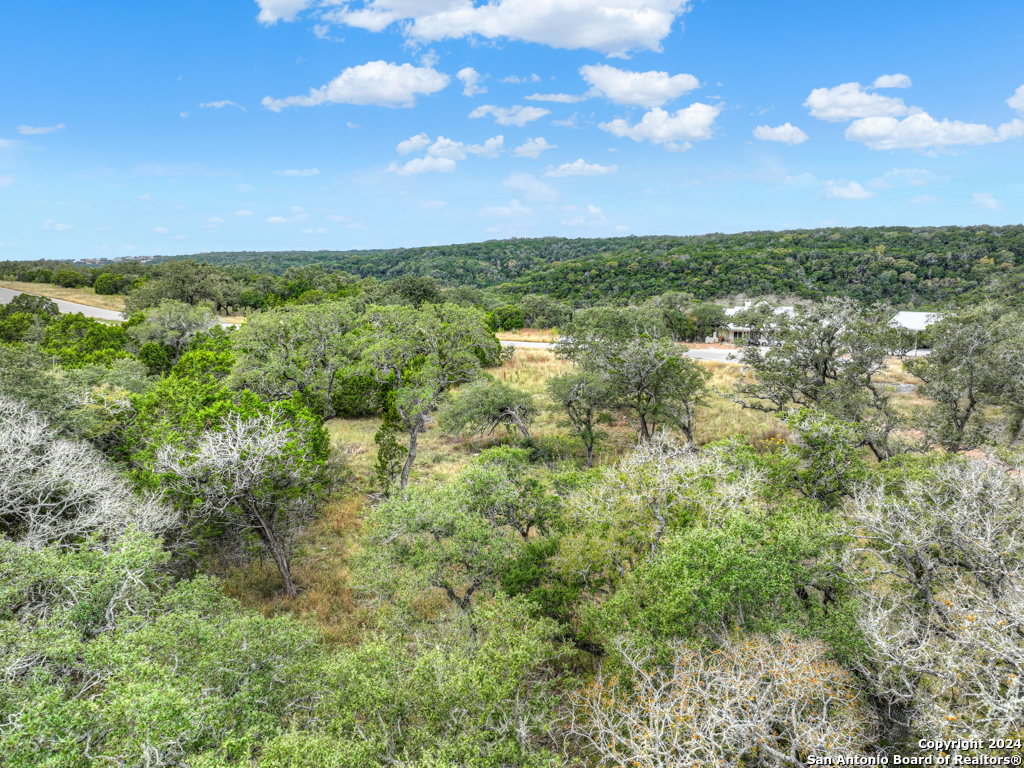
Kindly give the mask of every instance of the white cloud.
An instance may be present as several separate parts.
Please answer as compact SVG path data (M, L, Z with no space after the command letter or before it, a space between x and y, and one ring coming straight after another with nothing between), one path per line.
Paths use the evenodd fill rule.
M909 199L908 202L915 204L931 204L939 202L939 198L932 195L922 194Z
M427 149L427 154L433 157L442 158L452 160L461 160L465 159L464 144L438 135L438 139Z
M360 125L351 121L347 121L346 124L348 128L352 129L356 129L360 127Z
M49 219L43 223L43 229L57 231L65 231L73 228L73 224L59 223L52 219Z
M270 110L277 112L288 106L314 106L326 103L345 103L394 107L411 107L415 105L417 94L433 94L445 88L450 83L450 78L429 66L417 67L407 63L400 65L379 60L348 68L328 84L317 89L311 88L308 96L293 96L282 99L264 98L261 103Z
M418 204L417 207L424 210L438 210L447 206L447 202L434 200L430 200L428 201L424 201Z
M168 228L161 226L157 226L152 229L153 232L157 234L168 234L169 232Z
M771 141L783 143L791 146L801 144L809 138L806 133L799 128L788 122L775 127L766 126L757 126L753 131L753 135L758 139L764 141Z
M185 211L186 207L184 205L178 204L180 205L175 206L175 210L180 211Z
M250 217L255 214L251 211L242 209L244 210L235 211L234 215L238 217Z
M473 110L469 115L470 118L480 118L489 114L495 116L495 122L500 125L513 125L521 127L550 113L550 111L542 108L516 105L509 109L488 105L483 105Z
M617 165L606 166L602 166L598 164L588 164L581 158L571 163L563 164L557 168L549 167L544 176L549 177L586 176L594 176L615 173L618 169Z
M260 23L267 25L275 25L280 19L289 22L294 21L298 13L304 10L310 5L312 0L255 0L261 11L257 18Z
M18 132L23 135L33 135L46 134L65 129L65 125L62 123L52 126L34 127L26 125L21 125L16 128Z
M310 169L290 169L282 171L275 171L274 174L289 177L310 177L320 175L320 171L316 168L312 168Z
M528 157L536 160L544 150L557 148L557 145L548 144L546 140L542 137L538 137L535 139L531 137L513 151L513 154L518 157Z
M0 177L0 188L11 187L15 182L15 177L12 175L4 175Z
M511 84L523 84L529 82L538 82L542 79L538 75L534 73L529 78L525 77L509 76L501 80L502 83Z
M830 88L815 88L804 103L813 117L832 122L839 122L857 118L888 117L902 116L917 111L907 107L901 99L866 92L857 81Z
M183 240L187 239L187 235L181 234L177 235L176 235L171 239L178 240Z
M582 77L592 86L591 95L601 95L617 104L651 107L660 106L667 102L699 87L699 81L693 75L685 74L670 76L667 72L659 71L638 72L618 69L607 65L584 65L579 71Z
M504 136L500 134L487 140L481 145L466 145L465 151L485 158L492 159L498 157L503 151Z
M562 93L550 94L535 93L524 97L527 100L560 103L577 103L591 97L586 94L581 95L563 94Z
M352 223L347 225L347 228L355 230L364 230L369 229L369 226L363 223L358 222Z
M345 222L349 220L347 216L334 214L326 216L326 220L334 222Z
M618 118L608 123L600 123L599 128L619 137L628 137L638 142L646 139L655 144L664 144L668 150L683 151L690 148L689 141L711 139L714 120L722 110L722 106L694 103L688 107L677 111L673 114L657 107L647 112L639 123L631 126L626 119Z
M308 228L306 229L302 229L300 233L309 234L325 234L327 230L323 228Z
M586 48L614 56L623 56L636 49L661 50L661 41L670 33L675 19L690 9L690 0L494 0L486 4L476 5L468 0L364 0L360 5L350 4L324 14L325 20L378 32L397 22L404 35L422 43L471 36L515 39L568 49Z
M786 176L783 180L783 184L790 186L804 187L818 184L815 176L808 172L802 173L802 174Z
M868 187L879 189L893 188L905 185L921 187L944 180L944 179L927 170L912 168L894 168L867 183Z
M144 193L146 194L139 195L138 199L142 201L152 201L153 198L151 193Z
M980 192L974 194L972 197L972 203L981 207L991 210L998 210L1003 206L994 196L987 192Z
M205 224L213 226L224 223L224 220L218 217L211 217L206 220Z
M485 206L477 212L479 216L487 218L507 218L523 216L532 213L532 209L524 206L516 199L511 199L508 206Z
M426 133L421 133L398 143L395 150L401 155L405 155L411 152L417 152L428 146L432 142Z
M854 181L846 183L832 181L828 181L824 191L824 197L832 199L859 200L877 196L877 193L866 189L860 184Z
M575 113L567 119L561 120L553 120L552 125L571 128L578 128L577 119L577 113Z
M846 130L845 136L848 140L864 142L870 148L883 150L940 148L957 145L980 145L999 142L1024 136L1024 120L1015 119L994 129L986 125L944 120L938 121L923 111L900 120L892 117L872 117L855 120Z
M911 78L904 74L894 74L892 75L883 75L878 77L874 82L872 87L877 89L886 88L910 88L912 84Z
M606 219L601 209L593 205L588 205L587 209L591 217L588 221L586 216L581 215L569 220L563 220L561 224L569 226L591 225L589 226L602 225L606 223ZM575 206L566 206L566 210L581 210Z
M199 104L200 108L212 108L219 109L228 106L234 106L246 112L245 108L233 101L229 100L222 100L218 101L212 101Z
M1024 85L1021 85L1010 98L1005 101L1011 108L1015 110L1023 116L1024 116Z
M513 172L501 183L508 189L522 193L527 199L540 202L549 202L557 198L557 191L548 184L535 178L531 173Z
M250 184L240 183L236 188L239 193L243 194L247 194L253 190L253 188Z
M391 163L385 170L389 172L394 172L400 175L416 175L430 172L449 173L454 171L456 167L456 162L449 158L429 157L415 158L401 166L396 162Z
M473 67L466 67L457 72L456 77L464 83L463 96L471 97L479 93L486 93L488 89L484 86L479 86L477 83L483 78Z
M189 116L189 112L187 111L183 111L179 113L179 117L183 118L187 118Z
M266 220L267 223L277 224L292 223L304 223L308 222L310 218L308 213L306 213L300 208L293 206L291 210L293 215L289 217L276 216L268 217Z

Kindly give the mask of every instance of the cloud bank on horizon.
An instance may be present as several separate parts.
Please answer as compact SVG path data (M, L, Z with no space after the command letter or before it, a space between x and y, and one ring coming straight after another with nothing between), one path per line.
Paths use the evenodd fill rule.
M1016 63L1012 21L1024 21L1007 3L1001 25L966 12L924 31L912 10L889 8L889 27L882 31L831 10L812 20L748 1L742 14L709 0L490 0L254 0L249 14L184 0L176 9L187 17L208 11L225 34L212 49L205 28L193 27L190 42L210 54L206 63L171 55L145 42L166 33L158 10L135 20L137 77L157 83L117 110L110 110L119 82L101 55L69 43L47 72L13 64L10 81L20 83L5 100L12 125L0 129L0 197L7 230L0 258L73 257L231 249L340 248L425 244L512 236L637 234L872 224L1008 223L1024 221L1024 189L1008 170L1024 160L1024 69ZM29 0L12 0L15 9L0 42L13 62L46 35L42 16ZM104 46L124 32L57 19L57 27ZM944 34L965 52L953 82L941 54ZM802 51L752 46L788 33Z

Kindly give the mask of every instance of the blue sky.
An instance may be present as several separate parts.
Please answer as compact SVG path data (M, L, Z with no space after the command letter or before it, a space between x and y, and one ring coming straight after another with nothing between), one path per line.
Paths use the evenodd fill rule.
M1004 224L1024 221L1024 2L754 2L742 0L493 0L489 6L467 0L250 0L69 3L44 0L5 0L0 29L0 259L106 257L229 250L336 249L429 245L509 237L679 234L818 226Z

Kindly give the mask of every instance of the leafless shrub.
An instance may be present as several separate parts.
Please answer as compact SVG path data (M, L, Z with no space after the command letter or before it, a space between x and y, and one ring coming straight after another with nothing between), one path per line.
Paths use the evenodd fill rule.
M18 401L0 397L0 532L21 544L36 549L52 543L67 544L95 532L115 538L131 527L143 531L158 532L170 528L177 521L172 512L154 497L139 498L117 473L102 454L87 443L58 437L52 426L42 417Z
M763 635L727 638L714 650L677 640L669 646L674 658L670 667L655 666L653 652L620 640L615 644L625 664L625 672L609 677L599 673L595 681L572 696L568 729L569 737L592 751L600 765L627 765L645 768L772 766L802 766L808 753L857 754L868 744L873 734L872 721L850 674L828 659L826 646L817 641L798 641L784 634L774 640Z
M860 544L848 550L846 567L860 587L860 627L871 647L870 657L861 666L861 672L873 683L894 727L917 730L933 738L973 738L996 737L1024 729L1024 485L1017 470L1010 472L982 461L955 461L939 469L935 477L908 482L899 495L887 494L881 486L863 486L854 497L851 533Z

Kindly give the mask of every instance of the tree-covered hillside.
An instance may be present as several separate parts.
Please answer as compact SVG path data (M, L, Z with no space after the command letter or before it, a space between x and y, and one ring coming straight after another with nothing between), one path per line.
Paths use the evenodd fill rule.
M665 236L582 239L549 238L508 240L433 247L363 251L317 251L208 253L193 257L211 264L279 274L291 267L317 263L358 276L389 280L404 275L430 276L449 286L493 287L512 296L546 293L575 305L643 299L669 291L685 291L705 300L743 293L753 295L794 295L810 299L843 294L862 301L886 300L894 303L921 306L997 297L1014 299L1024 285L1024 225L1002 227L892 227L754 232L683 237Z

